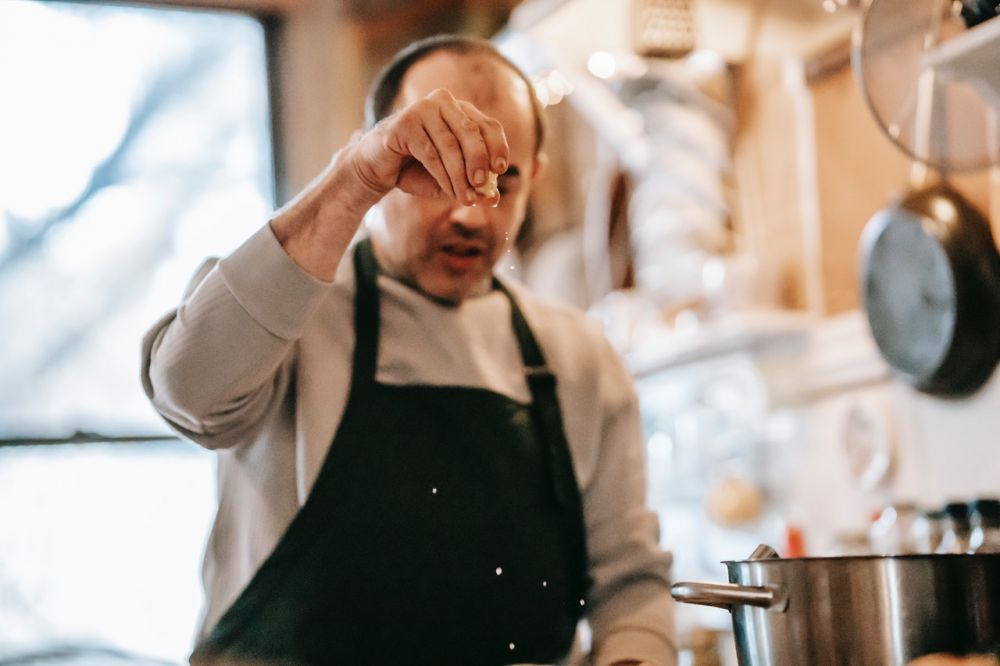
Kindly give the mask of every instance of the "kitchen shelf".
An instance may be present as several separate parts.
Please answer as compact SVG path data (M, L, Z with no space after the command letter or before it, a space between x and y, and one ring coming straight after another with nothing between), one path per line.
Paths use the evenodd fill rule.
M626 364L635 379L642 379L683 366L742 352L757 354L793 352L801 348L814 321L810 316L797 312L774 310L758 310L732 314L715 320L711 320L690 330L663 334L648 341L625 355Z
M984 22L945 41L925 54L923 62L924 66L933 68L938 73L949 78L966 80L977 90L984 100L1000 114L1000 17Z

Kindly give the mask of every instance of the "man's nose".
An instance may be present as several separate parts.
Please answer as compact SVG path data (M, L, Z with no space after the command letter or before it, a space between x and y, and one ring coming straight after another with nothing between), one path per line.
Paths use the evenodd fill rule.
M451 221L456 224L469 228L477 228L485 225L487 221L487 213L488 207L483 204L468 206L456 202L452 207L450 217Z

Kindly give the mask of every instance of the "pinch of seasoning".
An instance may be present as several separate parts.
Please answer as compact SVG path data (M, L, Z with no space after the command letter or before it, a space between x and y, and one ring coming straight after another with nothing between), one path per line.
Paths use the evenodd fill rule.
M475 191L482 196L486 198L493 198L499 196L498 185L498 174L490 171L486 181L481 185L475 188Z

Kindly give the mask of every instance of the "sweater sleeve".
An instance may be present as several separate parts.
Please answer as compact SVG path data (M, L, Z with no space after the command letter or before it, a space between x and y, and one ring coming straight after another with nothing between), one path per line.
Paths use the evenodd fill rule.
M291 380L291 351L330 286L301 270L281 247L267 224L222 261L210 260L198 271L179 307L159 320L145 335L142 345L142 383L147 396L164 419L180 433L209 448L225 448L251 437L274 402L285 392Z
M620 660L638 660L645 666L674 666L676 662L673 604L669 591L671 556L660 548L658 517L645 504L646 471L643 439L637 399L631 379L620 360L604 340L601 365L602 403L605 407L599 451L594 477L584 493L591 575L592 579L590 621L592 632L591 661L596 666L608 666Z

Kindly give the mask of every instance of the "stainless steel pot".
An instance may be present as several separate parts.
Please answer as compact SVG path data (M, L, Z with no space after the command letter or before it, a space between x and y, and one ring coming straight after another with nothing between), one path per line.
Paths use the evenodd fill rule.
M956 654L989 653L1000 647L1000 554L967 555L911 555L781 559L777 558L726 561L730 584L685 582L674 583L672 593L678 601L724 608L731 611L738 658L741 666L901 666L922 655L943 652Z

